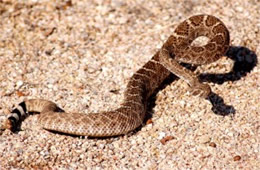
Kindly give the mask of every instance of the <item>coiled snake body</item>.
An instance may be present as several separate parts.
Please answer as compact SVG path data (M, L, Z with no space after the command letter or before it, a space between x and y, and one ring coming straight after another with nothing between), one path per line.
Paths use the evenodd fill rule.
M116 110L97 113L84 114L82 113L68 113L64 112L54 103L48 100L36 99L27 100L19 104L11 113L6 122L5 127L14 131L24 118L28 116L30 112L40 112L39 119L40 125L45 129L76 135L92 136L97 137L114 136L127 133L139 127L143 122L145 116L147 100L155 90L170 73L172 73L185 80L192 89L193 94L206 98L211 91L210 87L206 84L201 84L193 72L180 65L180 63L188 63L196 65L207 64L215 61L225 54L229 47L229 33L225 25L216 17L208 15L197 15L189 18L178 25L174 32L163 45L161 49L140 69L131 77L124 93L124 100L120 107ZM190 44L199 36L206 36L209 40L207 44L203 46L194 46Z

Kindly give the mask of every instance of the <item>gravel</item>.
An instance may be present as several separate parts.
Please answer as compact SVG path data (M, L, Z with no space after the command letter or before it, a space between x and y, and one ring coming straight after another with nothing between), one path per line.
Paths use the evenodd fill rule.
M260 2L256 0L246 1L242 0L162 1L121 1L117 0L105 1L69 1L27 0L29 1L1 0L0 6L0 123L4 121L12 108L24 99L39 98L47 99L55 102L66 111L85 112L96 112L116 108L123 99L123 93L129 79L134 72L150 59L180 22L192 15L203 13L215 15L225 23L230 31L232 46L226 57L209 65L199 67L196 71L201 74L202 80L208 82L216 95L211 101L192 96L187 91L187 84L181 80L168 81L152 100L149 113L152 117L147 120L143 127L129 134L117 137L102 139L69 136L46 131L40 128L37 123L37 115L31 116L24 121L18 133L13 133L8 130L0 132L0 169L147 169L260 169L260 66L256 64L260 51ZM212 102L225 108L220 114L212 109Z

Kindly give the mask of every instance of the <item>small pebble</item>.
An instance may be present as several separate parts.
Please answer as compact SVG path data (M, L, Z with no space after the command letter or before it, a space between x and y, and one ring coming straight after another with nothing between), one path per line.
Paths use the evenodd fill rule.
M241 160L241 156L237 155L233 158L234 161L238 161Z
M17 80L16 87L18 89L25 83L21 80L19 80L18 82Z
M217 143L211 142L210 141L209 146L210 146L214 148L216 148L217 145L215 144Z
M167 136L163 138L159 141L164 145L167 144L165 143L173 139L175 138L172 136Z

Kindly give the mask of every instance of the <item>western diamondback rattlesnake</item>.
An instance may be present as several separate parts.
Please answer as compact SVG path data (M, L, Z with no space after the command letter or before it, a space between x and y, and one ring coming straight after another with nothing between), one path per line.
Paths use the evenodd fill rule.
M188 63L198 65L211 63L215 61L225 54L229 47L229 33L225 25L216 17L208 15L197 15L191 17L180 24L173 33L163 45L159 52L154 55L150 61L149 61L131 77L124 93L124 101L118 109L112 111L102 112L96 114L92 113L88 114L76 113L65 113L54 103L50 101L39 99L28 100L21 103L12 111L5 124L5 128L8 128L14 131L24 118L28 116L30 112L40 112L39 118L39 122L44 129L77 135L82 135L98 137L119 135L124 134L135 129L141 125L144 119L146 111L146 104L147 100L155 90L170 73L172 73L185 80L192 89L193 94L206 98L211 91L210 87L206 84L201 84L193 72L180 65L180 63ZM207 44L203 46L194 46L190 44L199 36L206 36L209 40Z

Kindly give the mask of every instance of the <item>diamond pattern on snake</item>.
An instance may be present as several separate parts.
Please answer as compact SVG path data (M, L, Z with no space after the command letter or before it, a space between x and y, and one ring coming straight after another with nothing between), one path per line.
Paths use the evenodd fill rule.
M210 94L211 90L209 85L200 82L195 74L181 65L180 63L187 63L195 65L209 64L217 60L226 53L229 47L229 32L225 25L216 17L209 15L197 15L189 18L179 24L171 36L167 40L159 51L141 68L131 77L127 85L124 95L124 100L116 110L85 114L81 113L69 113L65 112L54 103L50 101L41 99L33 99L24 101L17 106L12 112L4 124L4 128L16 131L19 124L32 112L36 112L40 113L38 121L40 126L45 129L64 133L68 134L97 137L115 136L127 133L142 125L146 112L146 104L148 99L168 75L172 73L187 82L192 90L192 94L205 98ZM192 43L196 38L201 36L205 36L209 39L207 44L202 46L193 46Z

